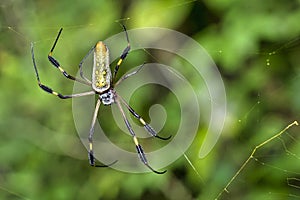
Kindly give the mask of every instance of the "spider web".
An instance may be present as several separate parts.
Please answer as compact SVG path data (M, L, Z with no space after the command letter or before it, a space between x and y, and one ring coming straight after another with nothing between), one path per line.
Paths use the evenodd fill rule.
M281 96L282 91L296 90L299 76L296 72L287 83L282 83L279 87L271 88L272 92L256 91L248 104L239 113L239 118L233 118L230 114L228 117L229 125L224 127L224 133L213 152L204 159L199 159L197 154L203 137L200 129L198 137L187 152L183 152L182 158L169 167L175 170L168 179L179 192L187 199L199 198L203 199L251 199L251 195L271 199L281 198L294 199L300 199L300 173L299 168L300 164L298 127L289 121L294 121L296 117L288 113L284 113L289 116L282 122L274 121L274 124L264 123L266 121L260 113L269 113L265 109L266 104L273 103L265 95L270 95L274 99ZM59 155L65 155L82 160L86 160L86 153L75 133L75 129L68 126L57 127L57 122L52 118L50 125L46 123L46 119L38 121L29 118L25 119L27 113L21 113L20 117L15 117L8 122L1 122L2 127L10 127L10 133L18 133L22 131L27 134L21 135L14 134L9 137L4 133L5 137L12 146L12 139L21 139L26 143L33 144L39 149ZM29 42L33 41L36 46L36 55L40 68L44 67L48 69L41 69L41 78L50 85L66 93L71 91L71 86L60 87L67 82L60 79L57 83L58 73L51 69L50 64L46 61L46 56L54 40L59 27L25 25L18 27L9 24L2 27L3 35L14 38L17 43L11 45L16 52L21 48L26 54L22 60L24 62L22 67L31 66L29 47ZM68 72L75 74L81 58L98 38L104 38L110 35L104 30L99 31L98 23L90 24L68 25L64 26L64 34L55 53ZM299 36L278 45L271 43L276 47L269 51L248 52L249 55L255 55L264 63L263 67L268 70L272 69L280 56L294 54L299 51ZM16 75L20 82L26 81L25 88L27 96L20 106L34 98L47 104L53 100L57 110L63 110L67 112L72 109L70 105L61 105L60 101L42 94L37 88L31 85L37 84L30 78L22 78L21 76L30 77L34 76L33 70L27 70L22 73ZM6 183L5 167L1 172L0 186L1 190L11 196L23 199L32 199L23 195L21 190ZM256 171L266 176L279 175L270 180L278 183L265 188L258 188L264 184L271 184L262 177L255 177ZM75 41L73 35L88 31L94 40ZM173 8L196 5L195 0L185 2L178 2L166 9L171 12ZM227 53L227 49L206 49L216 59ZM171 192L171 184L166 184L165 188L161 189L163 195L172 199L177 196ZM257 128L252 133L244 136L237 133L241 130L245 127L251 127L253 122ZM124 66L133 66L143 62L144 60L131 61L130 55ZM145 54L150 55L154 60L161 61L161 57L145 49ZM231 78L224 74L224 79L228 81L226 88L230 95ZM139 21L134 17L121 19L114 17L114 21ZM0 76L7 75L13 76L10 71L1 70ZM73 124L71 119L58 118L66 124ZM2 112L10 116L9 112L16 113L14 109L6 109ZM146 11L155 13L159 13L161 9L157 8ZM32 111L36 112L45 105L39 105ZM178 172L184 171L187 177L182 178ZM114 30L116 34L120 28L116 22ZM284 190L277 190L278 185L283 185ZM1 55L6 61L8 52ZM241 191L248 195L245 198L241 197ZM73 134L60 134L67 130ZM7 7L7 3L1 3L2 8ZM14 74L20 72L20 69L14 69ZM120 74L128 71L122 68ZM261 190L257 194L253 189ZM214 169L207 169L206 164ZM30 123L32 127L23 126ZM257 137L258 133L265 137ZM252 186L261 182L257 187ZM289 66L289 62L282 65ZM0 45L6 48L7 44ZM67 117L72 118L71 114ZM99 36L99 32L103 33Z

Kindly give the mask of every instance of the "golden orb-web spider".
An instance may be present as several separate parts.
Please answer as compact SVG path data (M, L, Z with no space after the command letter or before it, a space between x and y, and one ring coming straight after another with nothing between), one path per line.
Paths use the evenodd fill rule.
M61 28L48 55L48 59L52 65L59 69L62 74L67 78L81 83L90 86L92 90L87 92L68 95L64 95L53 90L47 86L41 83L36 65L33 47L33 43L31 43L31 51L33 64L38 84L41 89L46 92L54 95L62 99L66 99L76 97L80 97L94 94L98 96L93 116L88 138L89 144L89 148L88 157L90 165L96 167L106 167L110 165L96 165L93 150L93 140L94 128L101 102L105 105L109 105L116 103L120 111L124 121L133 139L138 154L141 161L152 171L158 174L162 174L166 172L166 170L161 172L153 169L149 164L142 147L139 143L135 133L132 128L125 114L121 104L123 104L135 118L137 118L147 131L153 136L163 140L168 140L171 136L165 138L158 136L156 131L147 123L144 120L139 114L135 112L129 104L120 96L116 92L114 88L116 86L129 77L137 73L143 66L142 64L137 70L123 76L115 83L115 79L119 68L121 64L128 54L130 50L130 44L128 34L124 25L122 25L126 36L127 46L123 51L115 67L113 75L111 74L109 59L109 50L105 44L101 41L97 42L95 46L90 49L90 50L82 60L79 65L81 79L68 74L61 66L59 62L52 56L54 49L61 34L63 29ZM94 58L92 74L92 80L90 80L84 76L82 66L85 60L92 52L94 53L93 60Z

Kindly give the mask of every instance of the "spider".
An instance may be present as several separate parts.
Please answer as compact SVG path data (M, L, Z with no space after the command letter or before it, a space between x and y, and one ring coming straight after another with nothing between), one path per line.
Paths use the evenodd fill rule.
M94 129L101 103L106 106L116 103L127 128L132 136L139 158L143 164L149 168L153 172L159 174L165 173L167 171L155 171L149 164L142 147L139 143L135 133L132 128L128 120L122 107L122 103L136 119L137 118L151 136L164 140L168 140L171 136L165 138L158 136L156 131L136 112L134 110L122 97L117 94L114 88L116 86L129 77L137 73L142 68L144 64L140 66L137 70L123 76L116 82L116 76L120 66L125 58L126 58L130 50L130 44L128 34L125 26L123 24L122 26L124 30L127 42L127 46L123 51L114 69L113 75L110 69L109 56L109 48L101 41L97 42L89 51L82 60L79 65L80 74L81 78L78 78L67 73L56 59L52 55L55 47L61 34L63 29L61 28L48 55L48 59L52 65L58 69L67 78L81 83L91 87L91 91L68 95L64 95L53 90L49 87L41 83L34 56L33 43L31 43L31 51L32 59L37 81L40 88L44 91L62 99L66 99L91 95L96 95L98 96L89 132L88 139L89 145L88 156L89 164L94 167L107 167L110 165L100 165L96 164L93 149L93 139ZM82 68L84 62L91 53L93 53L93 60L94 58L92 73L92 81L85 77Z

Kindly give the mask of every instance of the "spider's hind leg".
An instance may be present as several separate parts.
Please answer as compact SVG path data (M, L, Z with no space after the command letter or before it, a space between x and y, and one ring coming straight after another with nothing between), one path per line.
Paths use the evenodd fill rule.
M97 120L98 112L101 104L101 100L100 97L97 101L96 106L95 108L93 117L92 122L90 129L88 140L89 144L89 150L88 154L89 164L94 167L108 167L112 165L117 162L117 160L108 165L100 165L96 164L93 149L93 136L95 128L96 118Z
M134 117L137 118L147 131L149 133L154 137L158 138L162 140L169 140L171 137L171 135L167 137L164 137L158 136L157 132L147 123L145 121L139 114L135 112L131 106L121 97L120 98L122 102Z
M121 113L126 126L128 129L133 138L133 140L135 144L138 155L140 159L143 163L146 166L153 172L157 174L162 174L166 172L166 170L164 171L157 171L152 168L149 164L147 160L146 156L141 145L140 145L136 136L128 120L125 115L124 111L118 99L117 98L116 102Z

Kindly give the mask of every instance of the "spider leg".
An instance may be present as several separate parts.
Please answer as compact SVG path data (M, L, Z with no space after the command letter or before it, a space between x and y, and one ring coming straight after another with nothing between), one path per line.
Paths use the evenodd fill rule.
M131 76L132 76L138 73L142 68L145 64L144 62L142 65L138 67L138 69L128 74L126 74L119 79L115 85L116 87L118 85L123 81Z
M60 64L52 55L55 47L57 43L63 29L61 28L52 47L48 55L48 59L52 65L59 69L62 74L67 78L72 80L77 81L84 84L89 85L90 85L90 81L89 83L88 81L79 79L69 74L62 68Z
M90 84L91 84L91 81L87 78L85 76L82 69L82 66L84 62L88 57L94 50L95 47L92 47L89 51L81 61L79 65L80 72L80 76L86 81Z
M135 142L136 149L140 159L143 163L146 166L153 172L158 174L162 174L166 172L166 170L164 171L157 171L152 168L149 164L146 157L142 147L139 143L137 138L128 120L125 115L124 111L118 99L116 99L116 102L121 113L126 126L128 129L133 138L134 144Z
M91 91L80 93L68 95L64 95L52 90L52 89L45 85L41 83L38 72L36 65L34 54L33 45L33 43L31 43L31 51L33 64L37 80L39 87L46 92L54 95L62 99L64 99L76 97L91 95L95 94L95 92L93 91Z
M120 96L119 96L122 102L134 117L137 118L147 131L149 133L153 136L160 139L165 140L167 140L171 138L171 134L170 136L165 138L163 137L158 136L156 131L147 123L145 121L139 114L135 112L131 106Z
M114 81L115 79L120 66L123 61L127 56L129 52L131 47L130 48L130 44L128 34L125 26L122 23L122 26L125 32L127 41L127 47L125 48L120 56L119 61L118 61L116 66L114 70L113 79Z
M98 98L94 112L93 118L92 121L89 133L88 142L89 140L89 150L88 154L89 164L94 167L110 167L108 166L112 165L118 161L115 161L108 165L98 165L95 163L95 159L93 149L93 136L95 128L96 118L97 120L98 113L101 103L101 102L100 98Z

